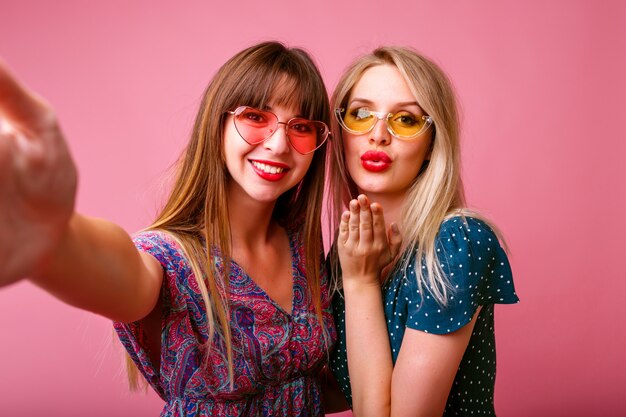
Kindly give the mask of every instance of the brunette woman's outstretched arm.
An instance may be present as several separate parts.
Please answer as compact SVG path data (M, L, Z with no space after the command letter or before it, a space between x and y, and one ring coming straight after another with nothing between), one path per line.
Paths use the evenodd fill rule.
M0 231L0 287L26 278L68 304L120 321L128 322L143 318L153 309L158 300L163 273L160 264L152 256L141 253L135 248L128 234L120 227L108 221L86 217L74 211L77 183L77 170L53 110L50 105L19 82L0 60Z

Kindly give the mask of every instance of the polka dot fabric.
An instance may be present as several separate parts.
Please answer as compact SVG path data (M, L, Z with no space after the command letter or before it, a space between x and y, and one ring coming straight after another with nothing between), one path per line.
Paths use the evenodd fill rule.
M446 406L445 416L485 415L490 416L496 415L493 404L496 364L494 325L494 304L511 304L519 301L514 288L510 266L506 255L493 231L483 222L473 218L453 217L442 224L436 240L436 249L439 262L452 287L445 306L440 305L427 289L419 291L414 264L410 264L405 273L398 271L383 286L384 307L394 364L398 355L406 328L437 334L446 334L459 329L469 323L479 306L483 306L479 314L467 348L456 375ZM340 385L349 402L352 402L345 347L345 307L342 296L338 294L333 301L338 333L338 342L331 359L331 366Z

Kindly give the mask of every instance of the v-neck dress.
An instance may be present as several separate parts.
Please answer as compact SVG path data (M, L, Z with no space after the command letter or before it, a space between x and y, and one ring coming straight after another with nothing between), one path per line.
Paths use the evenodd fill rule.
M161 293L163 309L162 319L160 369L156 369L150 359L144 329L141 322L113 324L119 337L130 356L148 382L166 403L161 415L170 417L197 416L323 416L321 394L317 374L326 362L329 350L336 337L332 316L325 269L321 271L323 321L318 321L306 282L304 246L300 232L289 232L292 261L293 287L292 311L290 315L273 300L233 260L230 265L230 309L234 370L234 387L230 387L225 343L222 337L216 333L210 351L206 352L203 347L208 339L207 314L199 289L196 284L190 265L176 241L165 232L146 231L134 236L135 247L154 256L161 264L165 272ZM215 251L213 258L218 270L223 273L225 268L219 253Z

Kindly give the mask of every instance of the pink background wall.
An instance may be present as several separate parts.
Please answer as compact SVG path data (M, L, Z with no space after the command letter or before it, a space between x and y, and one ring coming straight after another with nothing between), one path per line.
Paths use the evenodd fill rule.
M451 0L370 2L313 1L220 2L218 7L207 1L166 2L114 0L105 2L0 0L0 54L26 82L55 105L80 170L79 211L116 221L131 232L147 225L156 211L163 170L172 163L185 142L203 88L219 65L240 49L261 40L276 39L307 48L317 59L330 90L351 58L384 43L412 45L441 63L454 80L464 109L464 176L470 204L495 220L508 239L521 305L497 307L498 374L495 404L501 416L549 415L554 416L625 415L624 386L625 360L626 276L623 265L626 229L625 145L626 71L626 7L622 1L513 1ZM127 394L118 348L107 320L66 306L25 282L0 291L0 416L156 416L162 403L154 394Z

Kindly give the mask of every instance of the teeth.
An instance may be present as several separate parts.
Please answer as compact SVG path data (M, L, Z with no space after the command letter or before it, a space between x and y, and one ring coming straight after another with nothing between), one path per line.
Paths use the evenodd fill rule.
M266 173L273 174L278 174L283 172L285 168L273 166L258 162L254 161L251 161L254 167Z

